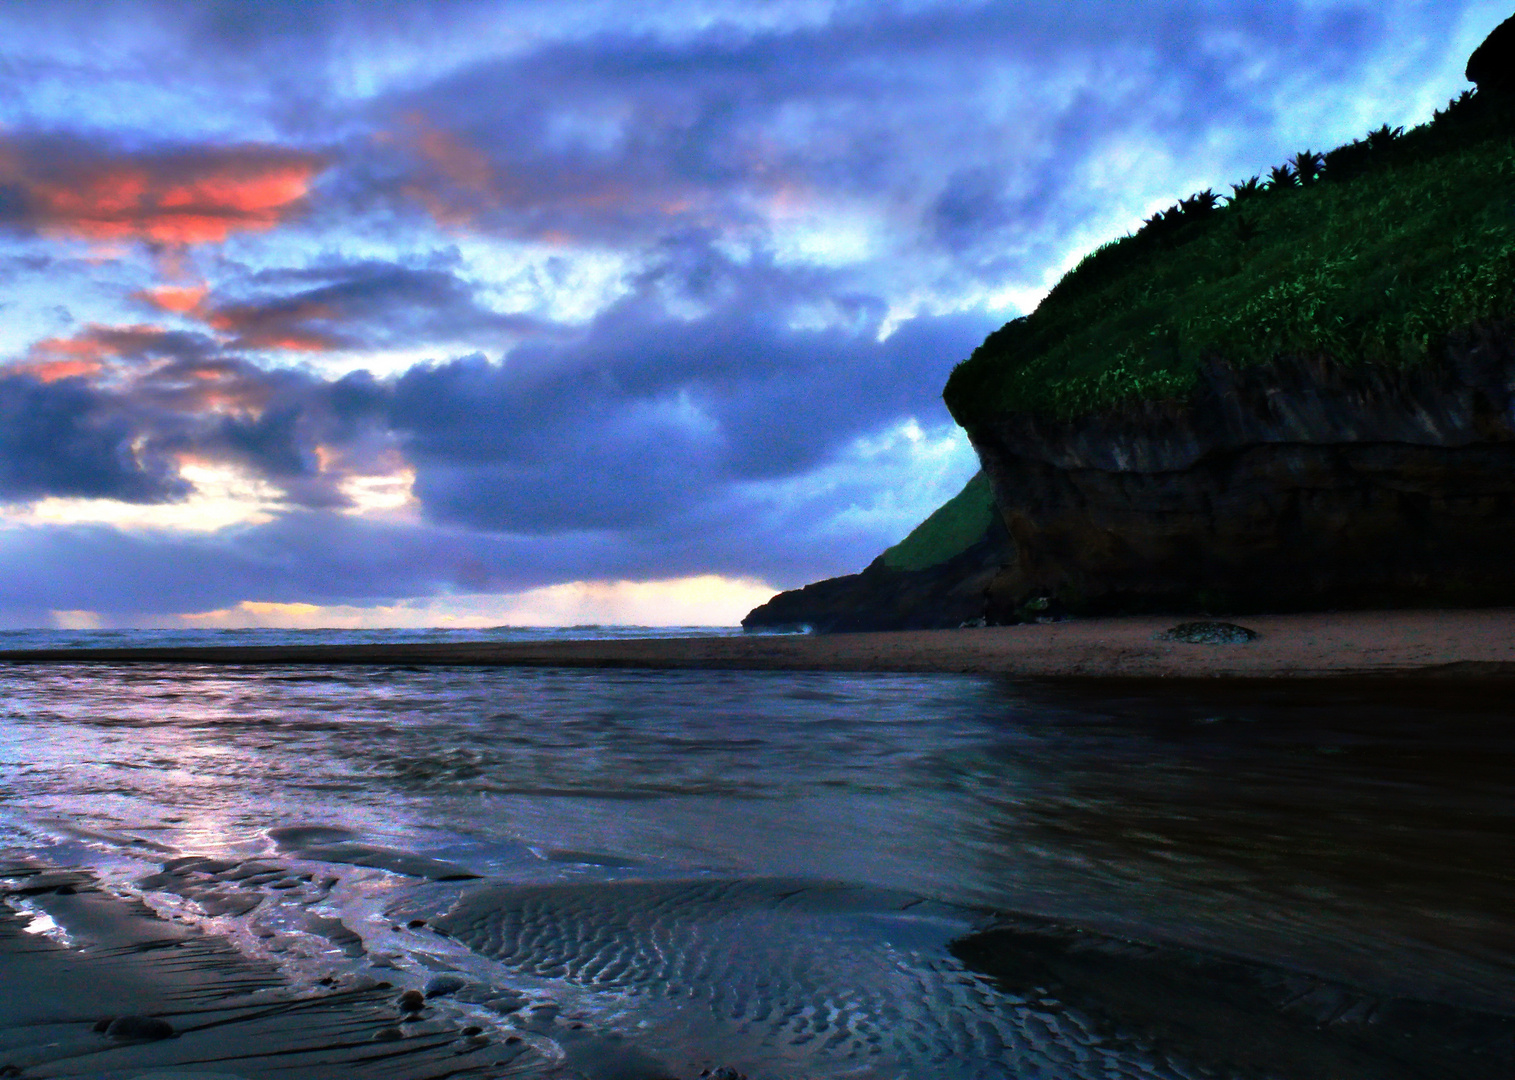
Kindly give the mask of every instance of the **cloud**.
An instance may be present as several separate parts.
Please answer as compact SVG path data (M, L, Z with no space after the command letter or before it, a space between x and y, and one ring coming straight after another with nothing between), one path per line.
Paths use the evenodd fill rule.
M30 374L0 374L0 502L54 495L116 499L132 502L164 501L185 494L188 487L178 477L171 459L138 441L136 426L113 398L70 377L47 383Z
M366 373L331 380L291 368L263 368L225 349L207 335L141 325L121 327L90 326L70 337L39 341L26 359L0 369L0 415L8 419L0 437L0 503L52 497L109 498L131 503L152 503L186 496L193 486L180 474L183 465L197 461L236 466L280 488L289 502L306 506L348 506L347 484L355 476L393 473L392 440L383 429L382 414L387 395Z
M568 583L756 577L779 586L859 568L965 480L974 463L937 398L949 368L1088 249L1190 191L1244 177L1301 148L1420 118L1461 87L1461 61L1497 18L1485 4L1165 0L1158 3L670 3L647 8L546 3L184 3L144 0L108 8L62 2L8 11L8 62L0 67L0 256L5 362L0 372L0 611L245 614L244 602L369 610L407 598L523 594ZM107 528L101 500L124 500Z
M174 615L170 621L189 626L245 628L252 627L355 628L492 628L502 626L588 626L592 625L687 626L736 625L749 610L771 598L775 590L761 581L702 575L693 577L652 581L576 581L511 593L461 593L427 600L375 605L331 605L245 601L229 608ZM99 626L99 615L92 612L57 612L54 616L72 616L75 627Z
M160 311L182 315L198 313L208 293L208 286L202 284L190 286L162 286L135 292L131 296Z
M812 473L770 485L729 484L701 505L686 506L658 521L618 530L567 530L544 535L512 534L422 521L356 517L325 509L292 509L262 522L206 532L43 523L0 530L0 620L15 625L46 624L48 610L96 611L107 624L160 624L183 613L234 611L245 601L364 609L401 603L466 614L495 610L526 593L538 613L604 598L600 586L557 587L576 582L672 582L713 577L758 592L762 583L785 588L832 573L857 570L960 487L974 467L965 444L949 451L951 424L945 424L917 438L888 438L851 445ZM675 599L675 590L621 588L615 595L642 603ZM572 621L608 621L580 606ZM645 611L635 621L663 622ZM548 621L543 613L520 621Z
M412 368L396 381L390 422L416 472L415 493L426 511L439 521L527 533L646 527L699 504L730 483L793 475L813 468L858 436L910 417L946 421L937 393L952 365L966 356L995 322L980 315L925 316L907 321L881 342L882 302L841 292L826 295L827 282L759 260L736 265L693 238L571 341L527 341L498 363L477 356ZM793 324L801 305L831 307L852 320L810 328ZM668 306L676 299L703 309L692 318L672 314Z
M897 250L916 245L948 254L1036 236L1088 212L1092 201L1073 182L1082 168L1133 129L1171 154L1193 153L1218 129L1267 132L1301 73L1326 85L1353 78L1390 25L1386 12L1357 5L1182 3L1085 5L1014 4L837 5L824 18L788 18L746 28L715 16L700 30L670 34L610 29L575 39L549 39L377 97L370 108L384 132L369 181L372 191L414 204L443 226L583 242L629 243L698 227L728 232L772 231L797 210L815 211L822 220L848 205L865 206Z
M320 351L422 346L430 343L468 341L491 347L507 346L525 335L549 333L551 326L532 316L494 311L479 300L475 287L446 267L414 267L375 260L351 263L326 263L296 271L268 272L251 278L252 297L200 304L196 314L225 338L225 348L236 350Z
M178 246L222 242L236 232L265 231L286 222L303 209L313 181L328 163L322 157L305 151L273 145L193 146L136 152L102 150L91 143L68 136L10 137L0 143L0 223L15 228L94 241L141 241L157 245Z

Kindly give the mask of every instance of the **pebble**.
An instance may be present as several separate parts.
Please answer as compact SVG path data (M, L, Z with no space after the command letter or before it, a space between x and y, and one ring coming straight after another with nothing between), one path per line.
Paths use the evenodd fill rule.
M466 985L466 981L457 975L445 974L440 974L434 976L427 981L424 988L424 997L429 998L443 996L455 993Z
M404 1034L402 1030L395 1026L387 1026L376 1031L372 1037L372 1041L380 1042L397 1041L403 1038Z
M420 1012L425 1006L425 996L419 991L410 989L403 992L398 999L398 1004L402 1013L413 1013Z

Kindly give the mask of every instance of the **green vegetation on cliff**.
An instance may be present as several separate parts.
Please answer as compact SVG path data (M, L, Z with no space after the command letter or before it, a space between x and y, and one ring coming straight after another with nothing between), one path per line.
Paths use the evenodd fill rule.
M1031 315L1005 324L954 370L943 395L955 418L969 430L1007 412L1071 418L1137 399L1184 398L1195 384L1200 363L1213 355L1241 365L1284 355L1323 355L1341 363L1414 364L1427 358L1440 336L1480 320L1515 315L1515 124L1508 105L1469 93L1409 133L1385 128L1321 156L1306 150L1270 174L1235 185L1226 200L1205 191L1152 218L1139 231L1098 248L1062 279Z
M996 513L993 495L987 476L980 470L967 484L964 489L934 512L899 543L886 550L881 557L885 566L895 570L916 571L936 566L960 554L984 537Z

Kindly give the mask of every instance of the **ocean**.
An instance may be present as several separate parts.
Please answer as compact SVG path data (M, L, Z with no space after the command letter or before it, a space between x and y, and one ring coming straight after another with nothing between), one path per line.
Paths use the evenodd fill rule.
M276 965L296 988L383 972L399 986L453 979L430 1006L539 1052L517 1075L641 1076L574 1052L589 1032L676 1077L868 1078L1325 1077L1336 1061L1372 1063L1372 1076L1509 1076L1515 989L1515 741L1502 690L1456 683L1420 690L1361 683L1128 686L1034 683L984 676L691 671L57 664L0 666L0 844L9 860L83 869L114 891ZM4 632L0 647L458 639L447 634L668 635L666 630L448 632ZM1183 1020L1221 1001L1239 1036ZM70 928L39 917L38 931L67 941Z

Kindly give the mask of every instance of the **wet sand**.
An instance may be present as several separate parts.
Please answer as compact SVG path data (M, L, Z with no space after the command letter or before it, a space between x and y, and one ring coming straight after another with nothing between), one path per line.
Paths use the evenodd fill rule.
M0 651L0 662L139 662L213 664L338 664L516 666L611 668L997 673L1038 679L1311 678L1408 675L1421 677L1504 678L1515 676L1515 608L1469 610L1352 612L1251 616L1232 620L1259 633L1257 640L1239 644L1194 644L1157 639L1159 633L1193 617L1147 616L1083 619L1051 624L953 630L824 635L791 635L509 643L189 647Z
M248 1080L264 1076L428 1080L446 1077L491 1077L544 1065L528 1039L473 1038L455 1024L432 1018L429 1010L405 1014L397 1003L401 987L370 978L305 989L289 986L274 968L242 957L225 942L162 919L144 905L103 891L88 873L15 863L0 867L5 903L0 909L0 1077L89 1077L98 1080L156 1080L168 1077L204 1080ZM69 931L66 945L33 930L43 916Z
M248 1080L296 1077L379 1080L487 1080L505 1076L629 1080L694 1080L698 1067L666 1066L656 1035L645 1050L622 1035L526 1010L487 1032L437 1008L418 990L361 975L307 988L291 987L272 966L239 955L226 941L158 917L141 902L107 892L86 872L14 863L0 866L0 972L0 1077L87 1077L99 1080ZM1013 995L987 1016L1008 1025L992 1049L1039 1047L1048 1061L1065 1042L1116 1046L1112 1063L1151 1063L1154 1076L1194 1075L1169 1068L1176 1061L1198 1062L1204 1075L1286 1075L1297 1080L1332 1080L1344 1076L1505 1080L1515 1053L1515 1021L1508 1015L1383 996L1298 972L1101 935L1028 917L1007 917L951 943L954 955ZM731 1009L730 984L687 962L686 951L701 956L701 925L730 928L719 916L728 908L827 918L859 910L890 917L898 897L844 886L804 888L776 879L736 882L696 881L483 888L434 923L436 930L492 955L525 947L512 966L531 972L577 965L601 973L607 947L620 956L619 977L647 976L653 986L677 985L684 1010L709 994ZM787 953L763 960L754 996L806 969ZM948 1029L970 1036L981 1026L954 1025L961 998L925 993ZM1045 998L1051 986L1060 1000L1039 1000L1052 1024L1017 1024L1027 1001ZM1068 1076L1116 1075L1093 1062L1069 1060ZM54 921L71 935L66 945L35 932L39 920ZM715 949L715 971L740 972L742 961ZM625 948L638 932L658 934L656 949ZM746 1080L736 1069L706 1069L697 1075ZM700 923L700 901L713 909L715 922ZM798 1007L774 1006L779 1026ZM1164 1047L1150 1062L1142 1045ZM866 1017L847 1017L867 1035Z

